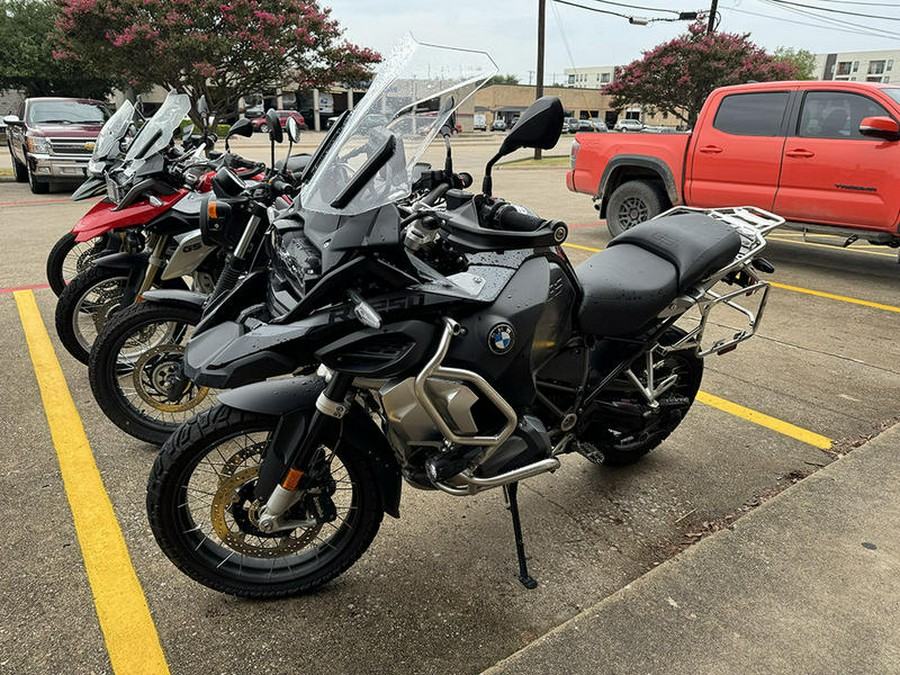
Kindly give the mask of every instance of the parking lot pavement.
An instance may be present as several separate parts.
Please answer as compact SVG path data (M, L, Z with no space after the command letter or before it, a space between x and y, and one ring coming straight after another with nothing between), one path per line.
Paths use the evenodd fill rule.
M126 437L104 418L92 401L84 368L62 350L53 331L54 296L48 289L31 290L57 355L154 621L171 672L271 673L303 670L370 673L479 672L665 561L684 534L734 511L762 493L832 461L809 437L837 442L867 434L896 413L900 344L895 340L900 313L787 289L774 289L760 335L729 355L709 359L703 386L711 404L697 403L679 430L635 468L613 471L597 468L579 457L566 457L559 472L525 482L521 495L523 524L536 590L527 592L517 583L511 526L498 492L460 500L405 488L399 522L387 517L370 551L350 570L315 596L271 603L241 601L209 591L178 573L154 545L144 513L144 489L155 449ZM23 185L0 182L0 231L8 235L0 268L0 315L8 327L0 335L3 369L0 432L8 440L0 487L0 514L7 525L0 580L0 668L16 672L110 672L109 635L101 631L95 607L98 586L89 584L63 483L14 294L8 288L44 284L43 265L48 248L89 206L60 201L65 195L30 196ZM767 254L779 270L773 278L782 284L894 307L900 306L900 270L891 258L775 240ZM585 259L609 240L588 200L565 191L561 170L503 168L495 174L495 192L574 225L567 250L574 262ZM494 148L486 144L472 144L458 151L457 166L475 174Z

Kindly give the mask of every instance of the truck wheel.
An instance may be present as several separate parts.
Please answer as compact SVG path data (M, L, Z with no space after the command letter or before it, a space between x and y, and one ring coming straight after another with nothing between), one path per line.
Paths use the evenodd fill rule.
M668 200L660 187L648 181L636 180L623 183L612 192L607 207L607 225L610 235L614 237L642 222L650 219L662 212Z
M33 172L28 167L27 172L27 178L31 192L35 194L45 194L49 192L49 182L41 180L34 176Z
M15 181L19 183L25 183L28 179L28 171L26 166L17 160L10 147L9 148L14 171Z

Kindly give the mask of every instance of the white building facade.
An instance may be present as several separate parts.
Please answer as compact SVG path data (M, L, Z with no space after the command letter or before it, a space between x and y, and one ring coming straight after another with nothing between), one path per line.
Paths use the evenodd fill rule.
M857 52L839 52L816 55L815 76L817 80L824 80L872 82L900 84L900 49L888 50L867 51Z
M594 66L596 67L578 68L567 68L563 70L564 76L563 85L569 87L599 89L613 81L617 70L619 66Z

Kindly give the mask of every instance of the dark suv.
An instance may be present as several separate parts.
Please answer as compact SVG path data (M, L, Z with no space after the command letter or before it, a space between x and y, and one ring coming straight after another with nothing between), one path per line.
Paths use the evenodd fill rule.
M18 182L28 182L33 193L47 193L51 181L83 182L98 133L111 114L110 108L102 102L85 98L27 98L21 105L17 115L9 115L3 118L7 126L7 143L11 154L15 177Z

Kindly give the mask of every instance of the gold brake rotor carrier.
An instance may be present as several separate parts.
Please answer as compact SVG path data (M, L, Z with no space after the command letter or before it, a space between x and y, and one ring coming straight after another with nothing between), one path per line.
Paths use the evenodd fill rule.
M143 401L158 411L173 413L182 412L192 409L202 401L209 393L209 387L197 387L195 395L182 402L168 402L152 397L147 391L141 377L145 367L150 360L158 355L184 354L184 347L176 344L164 344L153 347L142 353L135 363L132 373L132 380L135 390ZM149 375L151 386L164 398L166 381L171 372L167 367L175 366L170 360L161 365L153 367Z
M286 531L280 539L272 537L256 537L259 544L252 544L247 541L249 535L241 530L229 510L240 501L239 489L250 481L255 480L259 473L259 465L237 470L247 458L259 453L258 447L250 446L238 452L227 461L219 477L219 483L211 505L211 521L214 529L222 543L238 553L259 558L279 558L303 549L313 542L321 529L321 525L304 529L302 532ZM248 510L248 518L255 527L258 523L259 500L255 500ZM279 541L276 546L267 546L263 543ZM229 519L235 528L233 531L229 526Z

